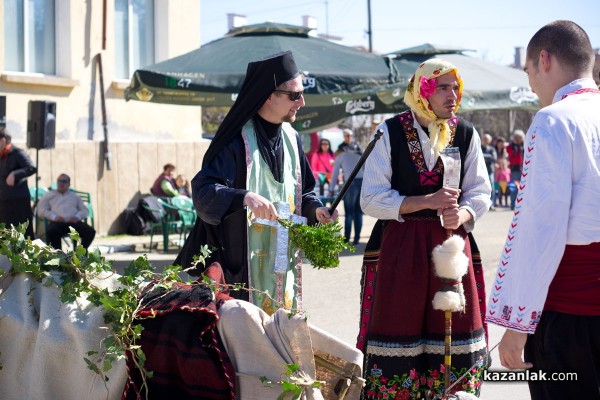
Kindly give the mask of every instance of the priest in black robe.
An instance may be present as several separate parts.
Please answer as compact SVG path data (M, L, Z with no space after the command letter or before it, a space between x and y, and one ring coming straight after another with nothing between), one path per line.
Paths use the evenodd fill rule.
M246 76L236 101L220 126L204 157L202 168L192 180L192 196L199 218L174 263L187 268L191 266L193 256L199 253L202 245L209 245L212 252L205 265L217 262L222 266L226 284L242 283L249 288L248 209L253 217L275 221L279 216L271 199L247 189L249 174L257 172L251 170L255 164L249 163L252 157L244 131L249 130L257 145L254 156L261 158L261 165L268 166L259 173L266 175L270 172L276 182L284 183L291 162L298 174L298 198L302 216L307 218L308 224L327 223L337 218L337 210L331 216L314 192L315 180L310 166L302 149L299 136L288 123L295 121L297 111L304 105L302 77L296 65L291 52L287 51L270 56L262 60L249 63ZM230 292L233 297L248 300L249 296L247 291ZM294 157L285 152L287 142L288 147L295 148ZM296 142L289 145L289 137Z

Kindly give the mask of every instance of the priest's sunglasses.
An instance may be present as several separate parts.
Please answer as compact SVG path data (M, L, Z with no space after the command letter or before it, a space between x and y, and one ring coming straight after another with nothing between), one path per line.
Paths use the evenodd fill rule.
M274 93L281 93L286 94L288 95L290 100L295 102L299 100L303 95L303 91L295 91L277 90L278 89L274 90Z

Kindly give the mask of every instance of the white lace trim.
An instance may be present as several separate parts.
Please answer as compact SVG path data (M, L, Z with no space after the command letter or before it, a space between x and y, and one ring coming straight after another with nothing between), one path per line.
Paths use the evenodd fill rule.
M393 357L414 357L425 353L443 355L445 352L445 345L425 344L425 343L415 347L396 348L388 347L383 347L371 345L367 345L367 354L373 355ZM486 348L486 343L483 337L475 343L460 345L451 345L451 354L466 354L473 353Z

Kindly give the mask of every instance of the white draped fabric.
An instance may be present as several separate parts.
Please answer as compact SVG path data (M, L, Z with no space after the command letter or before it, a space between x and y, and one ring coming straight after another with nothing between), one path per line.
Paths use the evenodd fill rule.
M0 363L2 367L0 374L0 397L5 400L21 400L25 399L46 400L116 400L121 398L127 377L125 361L117 363L107 374L110 379L106 382L87 367L84 357L95 359L87 355L88 351L100 349L100 342L107 334L107 330L99 328L106 325L103 320L103 310L80 298L74 303L62 303L60 299L60 289L55 286L47 287L31 278L27 273L14 275L4 274L0 279ZM0 269L7 272L11 265L5 256L0 255ZM116 278L103 280L109 287L116 283Z

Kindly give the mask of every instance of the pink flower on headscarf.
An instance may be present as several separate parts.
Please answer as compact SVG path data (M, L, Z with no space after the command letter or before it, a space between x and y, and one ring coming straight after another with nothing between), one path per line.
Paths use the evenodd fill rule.
M425 77L421 77L420 80L420 94L422 98L428 99L431 95L435 93L437 86L437 79L435 78L428 79Z

